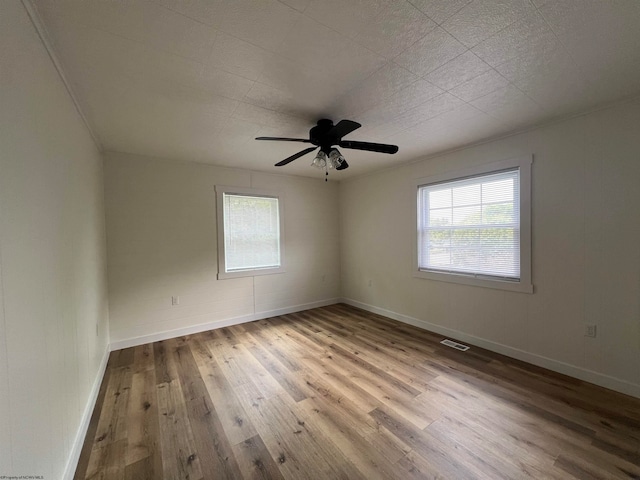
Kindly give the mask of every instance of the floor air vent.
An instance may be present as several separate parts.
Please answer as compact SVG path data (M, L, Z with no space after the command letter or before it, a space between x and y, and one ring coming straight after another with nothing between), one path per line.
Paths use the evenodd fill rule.
M442 344L461 351L465 351L469 349L471 347L456 342L449 339L445 339L440 342Z

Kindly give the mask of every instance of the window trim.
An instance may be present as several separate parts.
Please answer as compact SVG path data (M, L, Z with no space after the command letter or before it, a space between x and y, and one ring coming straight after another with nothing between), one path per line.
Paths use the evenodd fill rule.
M533 160L532 155L518 157L471 167L461 170L415 179L412 185L413 220L412 225L415 230L413 236L413 261L412 268L413 277L459 284L526 293L533 293L531 262L531 171ZM459 273L428 271L419 269L419 233L418 229L419 197L419 188L426 185L458 180L470 177L490 174L515 168L519 168L520 180L520 281L501 280L497 278L483 278L469 274Z
M265 275L278 274L286 272L285 263L284 216L284 194L278 190L257 188L238 187L215 185L216 196L216 200L218 267L217 279L224 279L248 277ZM279 233L280 245L280 266L276 268L264 268L240 270L230 272L226 272L225 243L224 220L224 201L223 197L225 194L234 195L232 194L259 197L278 198Z

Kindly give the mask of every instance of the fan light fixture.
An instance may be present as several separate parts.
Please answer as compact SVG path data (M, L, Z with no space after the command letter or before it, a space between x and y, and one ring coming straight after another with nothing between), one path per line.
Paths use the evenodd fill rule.
M342 165L344 161L344 157L342 155L337 149L333 148L327 155L324 151L320 150L310 165L319 169L336 169Z
M327 166L327 162L328 158L325 152L321 151L319 151L315 158L313 160L311 164L311 166L313 166L319 169L325 169Z
M345 159L344 158L340 152L335 148L334 148L330 151L327 164L328 168L333 169L331 168L336 168L336 169L342 165Z

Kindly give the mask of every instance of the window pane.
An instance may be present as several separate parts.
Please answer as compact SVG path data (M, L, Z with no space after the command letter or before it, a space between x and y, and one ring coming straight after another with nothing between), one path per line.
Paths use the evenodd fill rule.
M499 203L482 206L482 215L483 223L488 224L512 224L515 220L515 214L513 201L509 203Z
M444 209L440 209L430 210L428 220L428 225L434 227L448 225L452 224L452 208L446 208Z
M428 255L430 263L434 268L448 268L451 264L451 257L449 248L435 248L429 247L429 251Z
M470 185L464 185L457 187L452 188L452 196L453 206L459 206L479 204L481 200L481 184L472 184Z
M503 202L513 202L514 184L514 178L509 178L507 179L483 183L482 188L482 197L484 203Z
M449 247L451 243L451 231L447 229L430 229L427 233L426 238L427 246L436 248L443 247Z
M441 208L446 207L451 207L451 191L448 187L447 189L430 191L429 194L429 205L431 209Z
M224 227L226 272L241 270L267 268L276 268L280 266L280 240L278 198L267 197L244 196L224 193Z
M419 268L469 274L505 277L517 280L520 274L520 261L519 170L512 170L419 187Z
M453 225L475 225L481 223L481 217L482 209L480 205L475 205L477 206L463 207L452 208Z
M452 236L451 243L452 248L461 249L465 247L474 246L478 245L479 234L479 230L475 229L457 229L452 232Z

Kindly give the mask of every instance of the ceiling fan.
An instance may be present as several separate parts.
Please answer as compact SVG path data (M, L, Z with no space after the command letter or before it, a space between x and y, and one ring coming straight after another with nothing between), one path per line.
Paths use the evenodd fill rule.
M350 166L335 146L346 148L391 154L395 154L398 150L398 146L393 145L346 140L342 140L343 137L361 127L359 123L349 120L342 120L335 125L331 119L322 119L309 131L309 139L305 139L274 137L257 137L256 140L287 141L309 143L314 145L295 154L275 164L277 167L283 166L319 148L321 148L311 165L323 169L329 169L344 170Z

